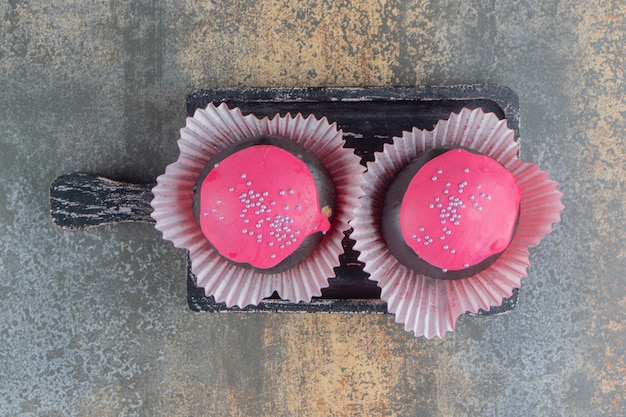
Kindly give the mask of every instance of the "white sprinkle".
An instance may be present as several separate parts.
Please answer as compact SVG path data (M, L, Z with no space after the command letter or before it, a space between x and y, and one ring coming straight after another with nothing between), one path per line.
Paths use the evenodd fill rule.
M285 191L284 190L280 190L279 193L279 195L283 196L284 194L285 196Z
M229 192L234 192L234 187L230 187L229 190Z
M290 194L294 194L294 190L293 189L289 189L288 192Z
M268 196L269 193L266 191L264 193L263 191L263 196Z
M436 181L437 180L437 176L433 176L431 179L433 180L431 181Z
M248 176L244 173L242 173L241 176L242 179L244 179Z
M467 264L466 262L464 265L465 268L468 268L469 266L468 262Z
M446 182L445 186L448 187L450 187L451 183L450 182Z
M446 273L448 270L444 268L443 267L442 272Z
M451 254L455 254L456 252L455 248L454 250L453 248L450 252Z
M203 214L204 216L208 216L210 214L208 212L204 212Z
M420 227L419 230L420 232L424 232L425 228L424 227Z
M247 229L243 229L242 232L243 234L247 234L248 230Z
M448 250L449 248L449 246L448 245L444 245L443 248L444 250Z
M270 256L272 259L276 258L276 255L275 254L271 254Z
M440 168L437 172L438 174L442 174L443 172L442 168L441 170Z
M273 242L269 242L268 245L269 247L273 247L275 243Z
M465 173L469 173L470 169L469 171L469 168L465 168L464 171Z
M215 163L214 166L214 168L218 168L219 167L219 163Z
M220 216L219 219L220 220L224 220L224 216Z

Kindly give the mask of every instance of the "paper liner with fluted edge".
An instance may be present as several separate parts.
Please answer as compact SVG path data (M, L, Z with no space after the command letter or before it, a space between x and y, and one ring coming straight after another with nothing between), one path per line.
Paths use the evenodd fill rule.
M198 109L181 130L178 144L180 151L179 159L167 167L165 173L157 178L157 184L153 189L154 198L151 203L154 210L151 215L156 221L156 229L162 232L164 239L172 241L174 246L189 250L192 272L197 276L197 286L203 287L207 296L213 295L217 302L224 302L229 307L234 306L243 307L257 304L277 291L281 298L293 302L310 301L313 296L321 296L321 288L328 286L328 278L334 276L334 268L338 263L338 256L343 253L342 240L362 194L364 168L352 150L344 148L342 133L334 123L330 124L326 118L318 119L313 116L304 117L300 114L260 119L253 115L245 115L237 108L230 109L225 103L216 107L210 103L206 109ZM223 259L208 242L197 225L192 210L193 188L202 169L215 154L234 143L249 138L266 134L286 137L302 145L317 157L330 174L336 189L336 201L335 216L331 227L313 253L298 265L282 273L266 274L237 266Z
M376 155L376 161L369 164L364 187L365 194L351 224L354 229L351 238L357 240L354 249L361 252L359 259L365 263L365 269L381 288L381 299L387 302L388 312L395 313L396 321L404 324L406 330L414 332L415 336L440 337L454 329L457 318L466 312L475 313L501 304L504 299L512 296L513 290L519 287L529 265L529 246L538 245L543 236L551 232L553 223L560 221L561 194L557 189L557 184L534 164L524 162L518 158L519 147L514 138L514 132L508 128L505 121L490 113L485 113L480 109L472 110L464 109L458 114L451 114L449 119L438 123L432 131L414 129L394 139L393 145L385 144L383 153ZM389 251L380 232L380 220L386 191L393 178L407 163L426 150L445 146L462 146L476 150L496 160L512 173L521 189L520 215L517 230L509 246L493 265L473 277L457 280L437 280L417 273L400 264Z

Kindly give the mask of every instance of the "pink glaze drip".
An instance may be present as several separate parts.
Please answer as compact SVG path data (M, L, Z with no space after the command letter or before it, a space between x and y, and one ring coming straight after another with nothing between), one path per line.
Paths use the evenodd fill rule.
M400 213L400 227L405 241L421 259L445 271L460 270L479 263L487 258L504 250L511 240L519 210L520 190L512 174L494 160L488 157L471 153L461 149L453 149L427 162L412 179L403 198Z
M316 184L305 163L290 153L278 147L269 145L256 145L234 153L216 164L202 183L200 199L200 225L203 233L221 255L237 263L247 263L256 268L267 269L276 266L296 250L307 236L317 232L327 232L330 228L330 222L320 209Z

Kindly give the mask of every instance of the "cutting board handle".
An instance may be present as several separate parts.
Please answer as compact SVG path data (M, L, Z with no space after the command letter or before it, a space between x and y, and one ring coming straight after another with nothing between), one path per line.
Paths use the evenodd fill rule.
M156 183L144 184L136 184L117 181L102 177L83 173L70 173L59 176L52 181L50 188L50 211L53 223L57 227L63 230L84 230L104 225L122 222L140 222L151 223L155 221L149 216L153 208L149 205L153 197L151 190Z

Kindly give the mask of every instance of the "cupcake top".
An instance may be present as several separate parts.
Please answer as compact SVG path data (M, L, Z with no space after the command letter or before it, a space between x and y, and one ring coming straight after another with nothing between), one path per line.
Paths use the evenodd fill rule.
M416 159L401 171L391 186L386 199L386 209L398 224L403 241L417 257L434 267L440 269L442 274L473 267L502 252L510 243L518 216L520 197L520 190L512 174L496 161L486 156L460 148L450 149L435 149ZM436 273L430 273L437 278L447 278ZM452 274L449 278L459 278L459 274ZM389 227L383 229L383 235L390 235L385 232ZM395 245L391 244L392 252ZM406 257L400 256L401 261Z
M334 209L334 187L326 170L310 152L288 139L277 136L265 135L243 141L227 149L210 160L204 173L199 177L195 198L196 218L204 235L220 254L227 260L262 271L274 272L288 268L308 255L331 226L330 220ZM290 256L294 259L285 262Z

